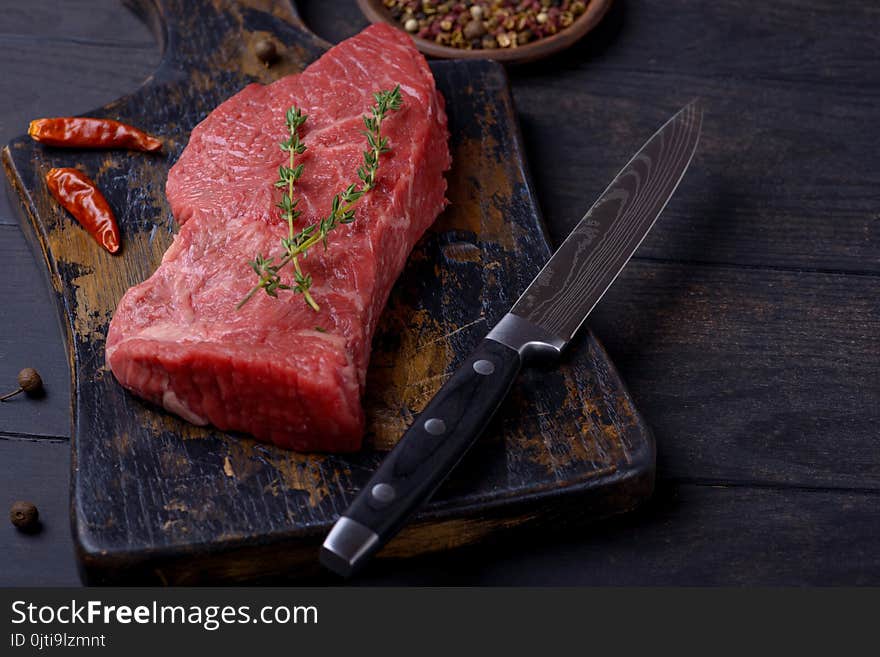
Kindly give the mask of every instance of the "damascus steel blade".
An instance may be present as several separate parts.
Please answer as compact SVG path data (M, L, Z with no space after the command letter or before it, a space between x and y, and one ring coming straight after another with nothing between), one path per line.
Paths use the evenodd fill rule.
M695 100L683 108L656 132L615 178L558 249L512 308L510 312L566 342L570 341L595 306L633 255L658 218L688 168L698 143L702 121L702 111L699 101Z

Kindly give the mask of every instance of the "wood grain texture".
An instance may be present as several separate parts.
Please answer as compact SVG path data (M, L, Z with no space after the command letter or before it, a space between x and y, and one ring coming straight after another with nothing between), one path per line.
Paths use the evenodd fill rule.
M70 541L69 522L68 476L70 459L69 442L65 440L11 438L0 433L0 460L5 474L0 479L0 551L6 564L0 575L0 586L75 586L78 581L74 556ZM40 514L40 531L34 534L21 534L7 519L8 509L15 500L30 501L36 505Z
M127 288L151 275L176 229L163 195L167 168L184 147L189 130L217 104L252 80L266 81L303 68L325 49L280 3L185 3L161 0L156 17L165 54L156 74L138 91L95 112L135 124L166 139L165 155L49 150L25 138L13 141L3 157L15 191L25 200L28 230L46 259L68 332L73 377L75 542L87 577L95 582L126 580L189 583L300 572L315 562L315 546L414 417L467 352L504 313L550 253L524 166L514 112L502 67L488 63L438 63L433 70L449 107L454 168L449 177L450 206L417 247L391 298L376 337L367 386L368 444L361 454L345 456L299 455L187 424L125 393L104 366L104 338L115 304ZM510 527L533 524L546 515L548 498L576 495L578 503L554 505L587 517L632 509L649 494L653 484L654 443L600 345L587 334L559 371L527 373L486 437L419 518L386 552L392 555L421 553L469 543ZM89 237L53 203L41 181L47 169L63 162L90 172L118 214L124 245L120 258L94 248ZM269 33L286 45L280 62L268 70L256 60L250 45Z
M615 162L638 146L643 135L691 97L700 96L706 104L701 148L681 189L638 254L643 257L732 264L868 272L880 272L880 223L874 191L879 185L877 168L869 165L880 142L875 117L880 94L880 69L876 65L880 31L866 27L877 24L876 3L826 0L786 1L755 4L732 0L707 3L674 0L663 2L619 3L591 36L548 64L554 75L541 66L523 67L513 72L515 97L523 123L527 147L535 163L536 185L550 221L553 239L565 235L577 217L570 214L583 196L598 193L616 169ZM553 98L559 113L571 119L562 121L546 111L547 98ZM560 148L576 139L579 149Z
M704 586L790 586L877 585L880 568L880 526L877 521L878 494L868 492L718 485L706 486L668 481L659 483L650 502L637 511L577 530L560 522L556 533L492 539L458 552L435 557L382 563L355 583L365 586L403 583L416 586L474 586L498 584L517 586Z
M44 381L45 395L37 399L20 395L0 404L0 435L22 435L32 437L68 438L71 428L69 375L65 350L61 337L57 315L49 305L55 303L54 294L49 293L45 269L41 263L36 261L17 227L0 225L0 280L5 281L0 339L0 391L14 390L17 372L26 366L37 369Z
M690 93L720 88L725 99L709 117L719 132L702 145L714 154L692 168L643 253L638 274L620 278L592 321L658 438L658 477L666 482L643 511L575 533L561 520L557 532L485 538L481 547L416 559L386 560L364 575L364 583L459 585L526 584L879 584L876 481L871 465L880 461L876 430L880 409L870 403L877 386L849 376L855 355L875 363L877 340L863 303L876 297L876 277L845 273L876 270L877 187L870 184L876 168L877 123L876 3L866 0L777 0L773 2L662 0L623 0L585 40L558 58L509 71L536 189L551 235L558 239L650 132ZM0 144L20 133L35 114L84 112L134 87L159 62L156 48L85 46L86 70L75 76L78 49L67 46L66 35L144 43L150 38L115 0L31 0L20 10L33 38L4 40L19 29L0 15L0 98L0 123L7 127ZM38 558L14 547L15 533L0 532L0 553L7 556L0 583L73 583L76 578L66 525L67 461L40 450L66 449L49 442L17 442L0 462L0 496L14 498L34 477L59 500L45 514L62 529L45 535L46 551ZM18 228L10 228L0 235L4 272L21 272L16 285L0 289L0 317L14 329L0 332L4 381L14 376L19 359L29 364L45 358L56 389L68 374L50 300ZM300 0L297 4L307 25L330 42L341 40L366 25L353 0ZM31 405L24 413L4 416L26 431L45 432L45 424ZM63 425L67 416L66 395L44 400ZM751 125L739 115L745 110L763 125L759 140L746 140ZM811 144L841 144L812 157ZM0 205L0 224L18 220ZM766 157L777 157L781 165L766 166ZM763 388L761 377L769 377L775 388ZM691 484L669 484L671 474ZM120 25L113 34L99 25ZM692 275L702 289L687 286Z
M93 45L97 44L137 46L155 50L152 36L142 21L133 12L121 10L119 0L64 0L60 2L53 0L39 0L30 3L5 2L0 27L0 39L4 40L12 38L19 42L27 40L45 44L45 39L51 39L57 43L62 41Z
M877 443L880 391L875 378L880 370L880 301L877 277L638 262L630 265L591 317L591 327L603 338L648 416L658 418L653 427L658 439L658 467L666 476L712 481L880 490L880 447Z
M878 273L880 269L880 227L873 190L880 186L880 176L874 167L865 167L877 145L874 109L880 98L877 88L840 90L832 96L821 87L746 80L733 85L727 80L670 76L633 72L621 80L590 80L590 74L529 80L517 99L526 131L527 143L543 166L537 169L537 185L557 191L549 196L547 212L559 217L553 236L558 240L578 219L568 209L577 206L581 198L599 194L621 160L638 146L654 127L690 97L701 97L706 106L701 144L688 176L638 253L639 257L694 262ZM560 110L574 116L582 106L593 108L575 121L552 124L545 119L544 98L562 98ZM559 145L578 138L581 132L603 135L602 140L588 141L580 151L560 154ZM570 91L576 78L582 86L578 93ZM643 99L646 95L652 99L647 108Z

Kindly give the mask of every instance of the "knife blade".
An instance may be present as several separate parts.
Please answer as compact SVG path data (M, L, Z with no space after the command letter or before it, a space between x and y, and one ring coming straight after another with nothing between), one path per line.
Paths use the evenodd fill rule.
M320 560L325 567L345 577L352 574L397 533L410 516L434 493L486 427L523 366L556 361L643 241L678 186L695 153L701 130L702 108L696 99L668 120L629 161L567 237L512 307L435 395L332 528L321 547Z

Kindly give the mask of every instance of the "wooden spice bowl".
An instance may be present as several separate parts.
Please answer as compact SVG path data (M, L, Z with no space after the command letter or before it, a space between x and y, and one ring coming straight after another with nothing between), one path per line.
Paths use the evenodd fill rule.
M549 56L571 46L596 26L610 7L612 0L590 0L585 11L568 27L551 36L542 38L523 45L509 48L479 49L466 49L444 46L408 33L413 39L417 47L423 54L437 58L460 59L491 59L506 63L525 63ZM367 19L373 23L384 22L404 32L403 26L393 18L381 0L357 0L357 4Z

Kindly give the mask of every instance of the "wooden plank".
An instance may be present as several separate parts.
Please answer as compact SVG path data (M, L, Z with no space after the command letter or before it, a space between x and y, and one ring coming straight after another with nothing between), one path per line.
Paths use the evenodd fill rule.
M88 45L100 43L104 44L134 46L147 49L155 44L154 39L146 25L119 0L30 0L26 3L7 3L3 10L3 17L0 26L0 43L32 41L67 41Z
M602 32L596 31L565 55L562 68L600 67L618 74L633 71L666 73L730 79L740 83L743 79L786 80L860 85L873 70L880 39L876 30L865 29L877 20L876 4L869 0L779 0L757 4L746 0L717 0L709 4L683 0L650 0L639 4L619 3L608 15Z
M880 272L880 242L873 199L880 180L872 162L878 139L873 112L880 98L876 57L880 43L877 31L864 29L876 19L876 6L868 1L842 4L829 0L792 1L756 4L730 0L707 4L676 0L668 2L617 3L599 29L563 57L549 63L554 75L539 65L517 69L512 78L540 196L555 239L564 236L587 201L600 191L624 160L667 115L693 95L706 100L704 135L695 163L657 227L640 251L640 256L678 260ZM550 97L570 120L561 121L545 108Z
M880 100L878 87L833 89L796 83L745 80L736 82L665 74L634 72L622 78L593 70L516 81L515 94L538 187L555 240L561 239L637 147L677 108L692 97L701 96L706 104L703 138L687 176L638 256L689 261L880 273L880 233L877 229L875 191L880 185L880 172L864 163L872 161L876 147L875 107ZM546 110L546 98L558 98L559 108L571 119L560 122Z
M478 586L483 585L553 586L751 586L880 585L880 526L877 522L878 494L855 491L809 490L713 486L666 483L659 486L651 503L636 513L601 522L578 532L562 523L556 532L509 536L473 548L419 560L377 562L354 583L360 585Z
M17 372L24 367L34 367L41 373L46 391L46 396L35 400L21 395L0 404L0 433L58 437L68 437L70 432L70 375L60 329L58 313L50 296L44 264L35 259L19 228L12 226L0 226L0 279L3 283L0 293L3 322L0 334L0 388L4 391L15 389Z
M70 533L68 483L70 452L68 441L10 439L0 434L0 462L2 469L0 480L0 552L5 563L0 571L0 586L74 586L79 584ZM23 534L14 528L8 520L8 508L16 500L30 501L39 508L42 530L32 535ZM0 428L7 425L0 419Z
M880 443L877 439L880 416L880 388L875 381L880 368L880 301L877 277L632 262L597 308L589 324L606 345L655 432L658 445L658 473L664 477L691 477L730 482L742 481L807 486L837 486L876 489L880 486Z

